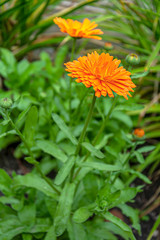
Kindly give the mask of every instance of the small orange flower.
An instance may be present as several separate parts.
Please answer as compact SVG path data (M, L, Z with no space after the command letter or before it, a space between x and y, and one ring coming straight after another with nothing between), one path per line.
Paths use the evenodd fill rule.
M61 32L68 33L71 37L82 38L90 38L94 39L101 40L101 37L94 35L99 35L104 33L99 29L95 29L98 25L86 18L87 19L84 19L83 23L80 22L76 20L68 19L66 20L60 17L57 17L52 20L60 27Z
M112 50L113 48L113 47L112 43L108 42L107 41L104 45L107 51L108 50Z
M144 130L140 128L136 128L134 131L134 134L135 136L140 138L144 136L145 132Z
M87 55L88 56L79 57L78 60L74 60L73 62L69 62L65 64L67 68L66 71L70 72L69 76L73 78L77 78L76 82L81 83L81 82L88 88L92 86L95 91L95 95L98 97L102 96L101 95L105 96L108 94L109 97L114 97L113 92L111 91L113 91L119 95L123 96L124 98L128 99L127 95L131 96L132 95L128 92L130 91L134 92L132 88L136 87L134 83L132 82L130 76L132 74L122 67L118 67L121 61L116 59L113 60L113 56L110 56L107 52L107 54L103 53L99 55L96 51L95 52Z

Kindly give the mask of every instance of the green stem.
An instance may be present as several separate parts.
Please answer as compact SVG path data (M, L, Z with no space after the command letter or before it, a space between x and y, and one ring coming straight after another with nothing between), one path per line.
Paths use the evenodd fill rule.
M71 119L71 104L72 96L71 92L72 84L72 79L70 76L69 83L69 115ZM73 61L75 51L76 43L76 38L73 38L73 43L72 48L70 61Z
M98 132L96 136L93 140L92 145L94 146L99 138L105 127L106 123L110 117L111 114L117 102L118 98L118 96L116 97L115 98L109 111L104 121L103 120L103 125L102 123L101 127ZM84 162L87 160L90 155L90 153L89 151L86 155L86 156L83 161ZM76 173L75 174L74 178L77 176L81 168L78 168Z
M77 147L75 151L75 156L78 155L81 147L81 143L83 142L86 132L88 125L92 116L95 103L96 99L96 97L94 93L92 100L91 107L90 105L90 110L89 110L87 118L86 118L84 126L80 136L79 139ZM74 165L71 170L70 177L71 181L73 179L74 167Z
M83 129L81 133L77 147L75 153L75 155L79 155L78 154L80 150L81 143L83 142L86 132L89 122L92 116L95 103L96 99L95 93L93 96L92 103L90 107L90 109L88 113L88 115L85 122Z
M75 51L76 43L76 38L73 38L73 43L72 48L70 61L73 61Z
M15 129L15 130L20 138L24 144L28 151L29 156L31 157L34 163L34 165L37 170L41 176L48 184L49 185L50 185L53 190L59 194L60 194L59 190L56 189L51 183L45 175L44 175L39 166L38 163L34 157L32 152L29 146L21 132L19 130L14 123L10 117L8 113L8 111L6 111L6 116L10 123L13 129Z
M112 112L117 102L118 98L118 96L116 96L113 101L112 105L104 121L103 122L103 123L100 128L96 136L93 140L92 144L95 145L103 131L106 125L106 123L109 119Z

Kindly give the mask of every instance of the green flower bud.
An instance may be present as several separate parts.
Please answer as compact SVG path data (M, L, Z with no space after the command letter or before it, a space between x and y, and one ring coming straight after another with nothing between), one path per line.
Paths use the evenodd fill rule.
M133 53L132 53L126 56L126 62L130 64L131 65L135 65L139 64L140 60L140 58L138 57L139 56Z
M9 98L2 98L0 101L0 107L7 109L11 108L11 107L13 103L13 101Z
M104 48L107 50L112 50L113 48L113 47L112 43L108 42L107 42L104 44Z

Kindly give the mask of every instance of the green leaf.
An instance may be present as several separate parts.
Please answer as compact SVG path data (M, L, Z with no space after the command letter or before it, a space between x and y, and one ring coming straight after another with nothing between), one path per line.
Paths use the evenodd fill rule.
M152 237L155 231L158 227L160 224L160 215L159 215L156 220L147 238L147 240L151 240Z
M38 142L37 140L37 145L40 149L46 153L47 153L56 158L64 163L65 162L66 162L68 157L66 155L56 144L48 140L39 140Z
M37 126L38 116L38 111L36 106L32 106L29 111L27 115L27 117L25 123L24 134L26 142L31 146L33 145L34 136L36 127Z
M7 197L3 196L1 197L0 198L0 202L4 204L20 204L20 201L18 199L11 197Z
M62 235L65 230L67 226L67 225L70 215L73 200L75 189L75 184L73 183L66 183L60 197L58 205L56 210L54 223L55 231L56 235L58 236Z
M131 79L136 79L147 76L149 73L149 71L143 71L145 72L134 74L135 75L131 75Z
M140 222L139 216L139 212L138 209L135 209L125 204L122 204L118 206L121 210L123 213L124 214L131 219L133 225L133 229L134 228L139 232L137 233L141 234L141 227L139 222Z
M143 156L140 152L136 151L135 150L133 154L136 156L138 162L140 163L144 163L144 161L145 161Z
M41 178L37 175L30 173L23 176L19 176L21 175L15 177L13 181L13 187L17 188L18 187L23 186L31 188L34 188L44 193L44 194L53 198L56 199L58 198L57 193L53 191L53 189Z
M0 62L0 75L1 75L5 78L7 78L7 68L3 62L1 60Z
M105 218L105 219L110 221L121 228L123 231L128 232L131 240L136 240L136 239L133 234L129 226L120 219L117 217L113 215L109 212L106 213L101 215Z
M65 164L64 162L64 164L59 171L55 179L54 183L57 185L58 185L62 184L69 174L75 162L75 156L70 156L67 161Z
M11 134L12 135L16 135L17 134L15 130L10 130L10 131L0 134L0 138L6 137L7 136Z
M27 233L23 233L22 236L23 240L32 240L32 235Z
M54 226L51 226L46 235L44 239L45 240L56 240L57 239L55 233Z
M84 163L77 163L77 165L79 165L81 167L89 167L93 169L96 169L102 171L109 171L107 172L116 171L120 171L121 169L121 167L113 165L107 164L96 162L88 162Z
M160 50L160 38L156 45L154 49L151 53L151 54L148 59L146 66L146 70L147 69L151 66L152 63L156 58Z
M136 176L148 184L149 184L153 183L147 178L149 177L147 177L143 174L140 172L136 171L132 169L128 169L127 172L129 172L133 175L131 176L135 175Z
M36 207L34 203L33 204L27 205L26 205L18 212L18 216L20 220L20 222L26 226L26 225L29 226L33 226L35 224L36 216Z
M101 151L97 149L91 144L87 142L83 142L82 145L84 147L92 154L94 155L92 156L96 156L97 158L101 158L100 159L105 157L105 156Z
M72 240L88 240L88 237L86 233L85 228L82 224L77 224L73 222L69 221L67 225L67 230L69 235L69 239Z
M25 116L29 110L31 106L29 105L25 110L20 113L17 119L16 124L17 126L19 123L19 121L20 123Z
M132 128L133 124L131 118L129 116L122 112L115 110L114 112L113 110L112 117L112 118L118 120L126 125L127 127Z
M4 48L0 48L0 55L1 59L6 66L7 68L8 66L11 70L15 70L16 62L16 60L13 54L8 50Z
M6 170L0 169L0 191L1 191L5 194L10 194L11 190L10 189L11 183L12 185L12 180L9 176L5 171Z
M93 212L89 211L90 210L86 207L82 207L77 210L75 212L73 216L73 221L77 223L81 223L86 221L87 219L93 215Z
M77 145L78 144L77 140L73 135L68 127L62 119L56 114L52 114L52 117L55 122L57 125L64 133L70 140L74 145Z
M66 57L68 50L68 46L66 45L64 45L60 47L56 55L55 62L55 66L58 67L62 66L64 63L64 61Z
M155 149L155 146L145 146L143 147L138 149L137 151L141 153L147 152L151 151Z
M133 188L129 187L127 188L126 188L122 190L121 189L121 193L119 199L117 199L116 204L119 204L127 202L133 199L137 194L140 190L140 188Z
M25 157L24 159L29 163L34 165L38 164L37 165L40 163L33 158L31 157Z

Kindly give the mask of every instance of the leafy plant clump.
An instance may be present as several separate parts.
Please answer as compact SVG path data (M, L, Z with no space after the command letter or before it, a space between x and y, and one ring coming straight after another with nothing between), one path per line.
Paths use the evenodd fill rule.
M14 145L13 157L22 163L27 162L27 172L20 174L13 169L9 172L0 168L0 240L33 240L37 239L44 240L92 240L96 239L103 240L115 240L120 238L128 240L135 240L135 230L141 237L140 211L132 206L136 195L143 191L144 184L151 184L150 180L143 172L149 165L153 163L153 171L156 167L160 149L160 145L145 141L149 137L143 129L143 125L138 123L138 114L144 111L146 102L140 99L140 93L132 93L133 97L126 100L135 86L139 87L138 80L151 73L142 69L138 75L135 69L140 63L137 55L133 54L123 56L120 63L118 54L109 55L105 47L99 49L100 55L96 52L80 58L75 62L79 54L76 48L78 37L71 38L76 26L76 34L80 34L78 23L73 21L71 25L65 20L59 20L65 23L65 28L62 24L61 31L70 28L67 32L70 36L72 48L71 53L68 44L63 44L57 49L53 62L47 52L41 52L39 60L30 62L25 58L17 62L13 53L5 48L0 48L0 72L2 87L0 91L0 149L9 149ZM37 3L34 17L34 21L39 22L43 12L49 3L49 0L45 7L42 3ZM81 37L82 46L86 37L96 35L96 29L92 29L92 35L83 33ZM158 218L149 236L151 237L159 222ZM134 184L134 179L140 179L143 184L139 185ZM113 211L121 212L121 220ZM70 77L66 74L65 69L71 73ZM11 12L5 15L5 10L2 16L10 16ZM12 9L18 10L17 3ZM85 31L89 25L86 20ZM37 11L41 5L42 12ZM22 41L23 33L19 33ZM95 27L95 23L88 23ZM28 25L28 30L33 28ZM142 48L145 42L141 42ZM76 78L76 82L71 77Z

